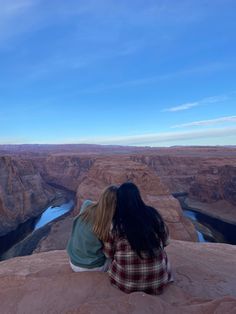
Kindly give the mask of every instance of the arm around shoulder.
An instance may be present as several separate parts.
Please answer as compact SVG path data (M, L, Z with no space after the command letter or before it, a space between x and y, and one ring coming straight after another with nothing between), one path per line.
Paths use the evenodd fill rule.
M115 250L115 241L114 236L110 230L109 236L107 240L103 242L103 251L106 257L112 259L114 258Z

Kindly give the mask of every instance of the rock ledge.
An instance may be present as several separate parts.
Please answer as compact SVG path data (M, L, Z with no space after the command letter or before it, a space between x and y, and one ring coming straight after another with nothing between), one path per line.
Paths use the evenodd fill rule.
M195 243L173 240L167 249L169 257L173 266L175 278L175 283L169 285L161 296L153 296L138 292L130 294L125 294L109 284L107 274L95 272L73 273L68 264L68 259L65 251L53 251L14 258L0 263L0 293L1 313L104 313L191 313L232 313L236 313L236 274L235 270L236 260L236 247L224 244Z

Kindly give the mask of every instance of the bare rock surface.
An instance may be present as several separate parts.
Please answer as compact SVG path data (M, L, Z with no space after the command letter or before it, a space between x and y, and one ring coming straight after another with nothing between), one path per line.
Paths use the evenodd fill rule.
M36 250L35 248L34 253L50 251L51 250L61 250L65 249L71 233L73 222L73 217L69 216L52 224L51 229L49 235L47 235L43 238L42 238L38 244Z
M184 217L178 201L170 195L169 189L164 185L159 177L151 171L147 165L136 162L128 156L118 156L120 157L106 158L97 158L85 177L78 187L77 192L77 205L78 203L77 214L82 200L86 199L97 200L102 190L107 186L111 184L116 184L118 185L126 181L131 181L137 184L146 203L158 209L169 226L171 237L175 239L194 241L196 240L196 234L193 225Z
M10 157L6 156L4 157L0 157L0 227L0 236L1 236L14 229L21 223L40 214L48 203L53 199L55 192L51 187L47 185L38 172L34 168L32 162L19 159L13 159Z
M236 248L230 245L218 244L193 243L181 241L172 241L167 250L174 271L175 281L167 287L162 295L154 296L139 292L125 294L109 284L107 274L95 272L73 273L68 264L68 258L65 251L54 251L36 254L25 257L18 257L0 263L0 300L2 313L26 313L78 313L82 314L89 313L161 313L192 313L196 314L219 313L235 314L236 310L236 274L235 270L236 258Z
M184 200L185 204L191 208L196 208L198 212L206 213L207 214L213 217L217 218L226 222L236 224L236 206L235 206L228 202L224 200L217 201L210 203L201 202L195 199L187 198Z

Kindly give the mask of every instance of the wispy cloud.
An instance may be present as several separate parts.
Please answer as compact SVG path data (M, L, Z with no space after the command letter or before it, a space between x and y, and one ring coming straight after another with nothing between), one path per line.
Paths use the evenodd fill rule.
M39 3L39 0L7 0L9 1L0 0L0 44L9 38L16 35L29 30L33 31L33 25L37 19L37 15L33 16L33 12Z
M178 106L165 109L162 111L167 111L172 112L185 110L189 109L193 107L199 106L202 103L198 102L193 102L191 103L186 103Z
M77 92L78 94L97 93L105 91L110 90L129 87L133 87L145 85L150 84L156 84L159 82L167 80L176 79L182 77L188 77L192 75L198 74L211 73L217 72L230 67L235 67L235 63L209 63L194 67L190 67L182 70L170 72L152 76L134 79L126 80L118 82L111 84L104 84L86 88L81 89ZM199 101L184 104L176 107L171 107L176 108L184 106L190 106L185 109L180 110L185 110L195 106L201 105L205 103L211 103L228 99L227 95L223 96L209 97ZM176 110L169 110L172 108L168 108L161 111L178 111Z
M134 136L107 137L100 138L96 138L72 139L66 142L75 143L80 143L101 144L106 144L129 145L138 145L143 146L147 145L156 146L160 145L164 143L183 142L187 140L192 140L210 138L214 138L236 136L236 127L232 127L228 128L210 129L194 131L176 132L169 132L150 134L142 134Z
M41 144L86 144L117 145L146 146L160 146L183 145L194 145L194 141L198 145L213 145L209 143L214 143L214 145L235 145L236 141L236 127L227 127L229 128L205 129L205 130L178 132L168 132L148 134L143 134L132 136L103 137L91 138L65 138L51 140L48 139L44 140L30 140L29 138L15 137L0 137L0 144L32 144L36 143Z
M43 78L51 74L66 70L72 70L108 61L112 58L120 58L137 53L142 50L149 49L152 43L155 47L157 34L163 47L169 40L163 26L172 24L185 25L200 19L206 14L203 5L191 4L195 8L191 14L182 14L189 11L189 5L184 1L180 1L176 4L163 3L162 1L151 1L144 5L142 2L134 3L127 1L104 0L100 1L93 0L81 1L72 0L68 2L61 0L55 1L39 0L0 0L0 49L6 49L5 39L12 39L10 47L18 51L17 40L22 39L21 35L25 33L33 33L44 28L50 31L50 27L60 25L70 26L68 33L55 36L55 43L53 51L49 50L44 59L40 56L35 63L30 65L31 59L24 70L27 79ZM81 93L98 92L111 89L147 84L156 81L171 78L172 74L160 74L155 77L143 78L99 86L85 88ZM223 64L213 64L213 68L209 68L208 64L206 68L190 69L189 75L193 71L213 71L217 68L221 68ZM146 27L146 36L135 36L131 31L125 32L126 29L138 31L140 27ZM155 31L155 36L149 35L154 33L147 30L157 24L161 25ZM72 47L75 49L57 49L57 46ZM44 44L42 40L43 51L47 46L47 38ZM189 70L183 71L179 75L188 74ZM176 35L171 32L171 38ZM57 55L59 50L62 55ZM185 19L179 18L184 15Z
M191 103L186 103L176 106L168 108L161 110L164 112L176 112L190 109L191 108L200 106L210 104L224 101L228 99L228 96L226 95L217 95L219 96L214 96L205 98L198 101L190 102Z
M26 78L33 79L39 79L44 78L52 74L59 73L63 71L77 71L81 69L85 68L89 66L93 66L97 63L106 62L118 57L124 57L133 54L142 48L142 41L132 41L128 43L126 42L122 43L118 50L112 49L104 51L98 51L90 53L84 54L71 54L63 55L63 53L60 55L58 52L52 56L44 60L33 65L29 65L26 69L29 74Z
M79 16L95 11L99 4L95 5L95 1L91 0L80 2L73 0L68 3L63 0L58 0L57 2L44 0L0 0L0 48L5 49L8 45L8 40L12 43L10 46L16 47L15 40L22 41L23 35L29 33L33 34L39 30L44 29L52 25L54 26L58 23L65 24L74 17L75 19Z
M227 117L222 117L214 119L205 120L195 121L188 123L181 124L172 126L171 128L180 128L196 126L209 126L223 123L227 123L236 122L236 116L225 116Z
M4 0L0 0L0 6L1 8L0 15L2 19L8 19L12 17L22 13L23 11L27 10L38 3L40 1L36 0L10 0L6 1Z

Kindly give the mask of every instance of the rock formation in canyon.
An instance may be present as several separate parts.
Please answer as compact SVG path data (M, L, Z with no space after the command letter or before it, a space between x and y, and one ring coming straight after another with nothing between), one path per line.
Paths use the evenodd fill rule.
M236 182L236 148L175 148L165 149L105 147L92 147L86 146L86 152L80 151L77 146L54 147L49 146L38 147L33 152L31 147L21 148L20 153L12 147L0 152L2 156L0 163L1 170L0 175L0 235L7 233L32 216L37 216L47 205L52 199L58 196L55 187L60 187L68 191L76 191L77 205L75 215L79 210L79 206L84 199L89 198L96 200L103 188L109 184L119 184L127 180L133 180L139 187L146 202L159 209L169 226L172 238L186 240L197 239L192 224L184 217L178 201L172 197L171 193L182 192L187 192L186 204L231 222L236 222L235 198ZM51 240L47 243L40 243L41 250L49 249L49 244L53 239L54 229L63 228L65 241L58 241L58 248L63 248L69 235L70 224L66 222L58 222L63 225L57 228L52 226ZM54 243L53 248L57 248Z
M74 215L78 214L81 203L86 199L97 200L102 190L110 184L116 184L118 185L129 180L133 181L139 187L143 197L146 202L159 210L169 227L171 238L190 241L196 241L197 239L196 233L192 224L188 219L184 217L179 203L170 193L168 188L164 185L162 183L159 177L152 172L146 165L134 161L128 156L114 156L110 157L104 156L99 156L93 161L89 170L80 182L77 188L77 206L74 212ZM51 229L50 234L40 241L39 245L35 252L46 251L51 248L56 249L61 249L65 248L67 242L71 231L71 218L69 217L60 222L57 222Z
M1 236L14 229L20 224L30 218L37 216L43 211L45 207L55 196L55 192L53 188L46 184L41 175L34 167L31 161L7 156L0 156L0 236Z
M193 148L184 148L168 149L153 153L149 152L145 154L136 154L131 156L132 160L148 165L161 180L169 189L172 193L185 192L189 194L186 200L186 204L218 218L234 223L236 223L236 148L206 148L201 149Z

